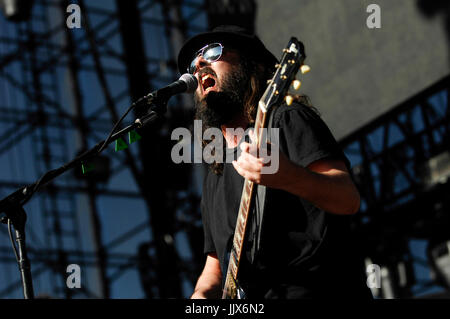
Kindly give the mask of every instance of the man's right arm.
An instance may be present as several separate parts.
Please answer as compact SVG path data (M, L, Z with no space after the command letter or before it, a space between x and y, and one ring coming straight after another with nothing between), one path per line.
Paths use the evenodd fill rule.
M220 263L215 253L211 253L207 255L205 266L202 273L199 278L195 287L193 295L192 294L191 299L217 299L221 298L222 272L221 274Z

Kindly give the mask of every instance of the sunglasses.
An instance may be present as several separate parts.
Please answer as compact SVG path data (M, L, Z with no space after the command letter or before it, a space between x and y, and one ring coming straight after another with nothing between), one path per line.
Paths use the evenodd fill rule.
M207 45L196 52L195 57L190 64L187 70L188 73L193 74L195 73L196 67L197 60L198 60L200 56L202 56L204 60L208 61L210 63L214 62L218 60L219 60L222 55L223 51L223 45L219 43L214 43Z

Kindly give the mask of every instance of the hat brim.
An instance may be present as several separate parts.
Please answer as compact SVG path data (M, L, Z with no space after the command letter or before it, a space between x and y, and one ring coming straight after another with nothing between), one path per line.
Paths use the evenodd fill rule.
M249 35L235 32L223 31L213 31L199 34L193 37L186 42L181 49L178 56L178 67L180 74L186 73L188 67L198 50L208 44L216 42L222 43L225 47L229 45L236 49L249 53L256 60L267 64L271 67L278 63L278 60L270 51L269 52L260 39L253 35Z

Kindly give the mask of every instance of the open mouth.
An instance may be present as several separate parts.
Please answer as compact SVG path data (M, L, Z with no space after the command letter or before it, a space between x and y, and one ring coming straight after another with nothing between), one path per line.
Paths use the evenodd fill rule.
M209 74L206 74L201 77L201 83L203 90L205 93L209 91L214 88L216 84L216 80Z

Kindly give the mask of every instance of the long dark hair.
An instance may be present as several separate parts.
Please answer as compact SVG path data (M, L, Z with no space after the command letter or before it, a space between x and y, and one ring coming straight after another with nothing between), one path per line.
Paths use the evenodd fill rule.
M243 114L250 127L254 124L258 107L258 103L264 92L267 86L267 82L273 75L275 70L275 66L269 66L262 64L244 52L238 50L240 55L240 65L242 69L249 77L247 83L242 83L242 85L246 85L244 97ZM212 172L217 175L222 175L224 166L223 162L224 158L220 163L214 162L210 165ZM295 95L294 100L298 103L307 105L312 107L308 97L305 95ZM223 147L224 145L223 153L225 156L226 142L224 137L223 137ZM202 141L204 147L207 143L206 141Z
M252 59L245 53L235 49L235 50L239 52L240 58L240 66L242 70L248 77L247 83L241 83L246 86L243 91L244 91L242 112L246 121L247 121L250 126L254 124L257 111L258 102L265 90L267 81L271 76L273 72L273 69L265 66ZM223 165L224 157L221 162L213 162L210 166L213 173L220 176L223 172L224 163ZM222 135L224 148L222 153L225 157L226 142L224 137ZM206 143L204 140L203 142L204 146Z

